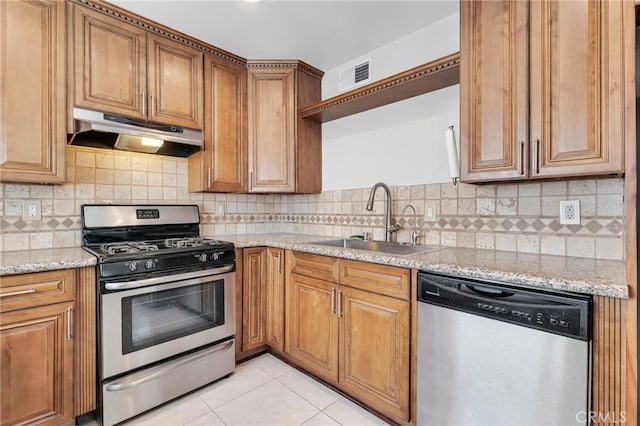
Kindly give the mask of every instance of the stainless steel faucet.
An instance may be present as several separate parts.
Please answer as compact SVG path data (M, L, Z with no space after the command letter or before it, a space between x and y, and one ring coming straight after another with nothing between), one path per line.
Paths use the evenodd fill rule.
M414 222L411 233L411 245L416 245L418 239L424 237L424 234L417 229L417 214L416 210L414 206L410 204L407 204L404 208L402 212L402 215L404 215L407 209L410 208L413 210Z
M373 211L373 207L375 199L375 193L378 188L381 187L385 190L386 196L385 228L386 232L385 241L390 242L392 238L392 234L400 230L400 226L397 224L391 225L391 214L392 202L391 193L389 188L385 183L379 182L372 187L366 207L366 210Z

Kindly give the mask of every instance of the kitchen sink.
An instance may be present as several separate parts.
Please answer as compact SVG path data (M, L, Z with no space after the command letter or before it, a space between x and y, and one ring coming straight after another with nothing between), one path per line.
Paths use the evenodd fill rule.
M408 255L422 253L439 249L437 246L419 245L408 245L390 242L376 241L351 240L347 239L340 239L338 240L332 240L311 242L313 244L346 248L364 250L399 255Z

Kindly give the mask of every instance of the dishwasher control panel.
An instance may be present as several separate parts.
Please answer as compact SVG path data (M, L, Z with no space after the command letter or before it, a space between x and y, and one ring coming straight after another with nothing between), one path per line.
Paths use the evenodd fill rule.
M591 304L591 296L562 294L473 280L428 273L418 273L418 301L465 312L471 314L512 323L531 328L584 340L589 340L591 327L589 323Z

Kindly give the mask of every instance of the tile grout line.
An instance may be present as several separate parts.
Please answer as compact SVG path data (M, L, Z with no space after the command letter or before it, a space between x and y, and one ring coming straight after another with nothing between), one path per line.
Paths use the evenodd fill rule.
M249 393L262 387L276 380L272 378L272 379L246 392L239 395L231 400L228 401L216 408L212 408L206 401L202 396L199 396L211 410L217 417L219 417L215 410L229 404L230 403Z

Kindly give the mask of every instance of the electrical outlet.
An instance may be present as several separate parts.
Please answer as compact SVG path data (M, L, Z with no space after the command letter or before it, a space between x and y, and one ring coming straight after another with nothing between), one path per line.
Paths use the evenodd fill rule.
M437 220L437 210L436 201L434 200L427 200L426 202L425 200L424 213L424 220L427 222L436 222Z
M217 203L215 212L217 216L224 216L225 212L225 204L223 203Z
M41 220L41 201L37 200L33 200L29 201L23 201L23 220L27 221L34 220Z
M579 200L570 200L568 201L560 201L560 224L580 224L580 211Z

